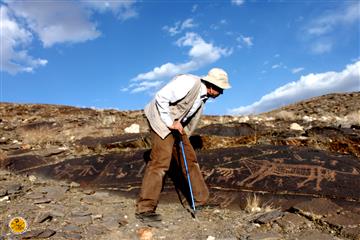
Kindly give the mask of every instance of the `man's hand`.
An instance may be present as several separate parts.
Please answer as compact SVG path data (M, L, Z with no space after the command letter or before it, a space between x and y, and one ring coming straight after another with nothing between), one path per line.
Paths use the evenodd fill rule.
M181 121L175 120L171 126L168 128L172 130L177 130L181 135L185 132L184 131L182 124L179 122Z

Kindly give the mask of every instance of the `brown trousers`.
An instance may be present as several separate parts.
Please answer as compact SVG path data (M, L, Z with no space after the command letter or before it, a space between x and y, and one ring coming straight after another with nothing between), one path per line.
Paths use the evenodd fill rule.
M163 187L164 177L170 167L171 160L174 159L181 168L183 170L175 169L178 171L182 171L183 181L185 181L180 184L188 186L185 167L180 147L173 134L169 134L164 140L155 133L155 132L151 130L151 135L152 149L150 155L150 160L147 164L143 179L140 194L136 206L136 212L139 213L151 211L155 211L159 201L161 191ZM188 166L192 187L194 197L195 201L195 205L201 205L205 204L209 196L209 192L202 175L197 161L196 154L187 136L182 134L181 138L183 142L185 154Z

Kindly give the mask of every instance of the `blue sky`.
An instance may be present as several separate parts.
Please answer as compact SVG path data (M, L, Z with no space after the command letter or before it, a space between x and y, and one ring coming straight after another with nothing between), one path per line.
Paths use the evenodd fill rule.
M232 88L215 100L207 102L205 114L253 114L266 111L311 97L333 92L360 91L360 1L305 1L226 0L218 1L89 1L85 0L73 1L10 1L0 1L1 13L1 83L0 96L2 102L63 104L80 107L111 108L122 110L141 110L153 96L155 92L175 75L181 73L204 75L213 67L220 67L228 72Z

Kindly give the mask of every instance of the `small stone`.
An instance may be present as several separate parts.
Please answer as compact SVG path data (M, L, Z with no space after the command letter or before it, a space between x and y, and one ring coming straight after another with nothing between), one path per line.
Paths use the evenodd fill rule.
M39 229L37 230L33 230L25 232L22 236L22 239L27 239L36 238L45 230L41 230Z
M26 199L31 199L35 200L36 199L40 199L44 198L44 195L41 193L37 192L34 192L30 193L24 196Z
M0 197L6 196L7 194L7 190L5 189L0 189Z
M72 239L70 240L78 239L82 239L82 236L80 234L76 233L63 233L62 236L66 239Z
M62 231L65 232L79 233L83 232L83 229L76 225L75 225L69 224L71 225L68 225L62 228Z
M54 211L54 209L50 211L50 214L55 217L64 217L65 215L65 213L64 212L60 210L56 210L56 208Z
M41 199L37 199L39 200L34 201L34 204L46 204L51 202L51 199L43 198Z
M54 235L55 233L56 235L56 231L55 231L51 229L46 229L46 230L41 233L41 234L36 237L41 238L48 238Z
M209 236L208 235L207 240L215 240L215 237L211 236Z
M107 229L111 231L113 230L117 230L119 228L121 219L117 218L119 217L109 216L105 216L107 217L104 217L102 221L102 225L107 228Z
M36 230L32 230L27 232L22 235L22 239L42 238L48 238L56 234L56 231L49 229L44 229L46 230L40 229Z
M143 227L145 228L140 228L137 232L137 234L140 240L152 240L153 236L153 229L148 227Z
M126 219L122 219L118 221L118 222L120 226L124 226L128 224L129 223Z
M98 215L93 215L91 216L93 221L99 219L100 219L104 216L101 214L96 214Z
M75 216L77 217L72 217L71 216L70 221L80 225L87 225L92 224L92 220L91 216Z
M21 147L21 149L26 150L27 150L31 149L31 145L29 144L22 144Z
M303 127L296 123L292 123L290 126L291 131L292 130L298 131L302 131L305 129Z
M247 239L252 240L277 240L284 239L282 235L278 233L270 231L268 232L255 232L250 234Z
M46 221L51 221L53 217L49 212L43 212L45 213L40 213L35 217L34 222L37 223L42 223Z
M32 175L31 175L28 177L30 182L35 182L37 180L36 176Z
M135 124L135 123L130 126L124 129L125 132L128 133L138 133L140 132L140 128L139 124Z
M76 188L80 187L80 184L75 182L71 182L69 186L71 187L69 188Z
M20 184L14 184L12 185L11 185L6 188L7 192L9 195L14 194L16 194L20 192L22 188L22 185Z
M71 216L78 217L86 216L90 216L92 213L89 211L72 211L71 214Z
M299 229L303 229L307 227L311 227L313 224L312 222L305 218L293 213L288 213L280 219L276 220L276 221L281 228L286 232L295 232L299 230Z
M5 196L1 198L0 197L0 202L7 201L9 200L9 196Z
M95 193L96 191L92 189L87 189L83 190L83 193L87 195L91 195Z
M282 217L284 214L283 212L279 211L275 210L277 211L273 211L266 213L265 213L256 218L253 222L261 224L266 224L271 222Z
M107 230L104 226L98 225L91 225L87 227L87 232L86 230L87 234L88 234L92 236L97 235L101 235L107 232L108 232L108 228Z

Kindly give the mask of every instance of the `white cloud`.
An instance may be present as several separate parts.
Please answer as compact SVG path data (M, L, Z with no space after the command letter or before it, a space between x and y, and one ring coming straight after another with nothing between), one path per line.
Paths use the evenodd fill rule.
M20 72L32 72L36 67L47 65L47 60L41 59L37 59L29 55L27 49L31 44L34 39L39 38L44 47L50 47L55 44L84 42L99 37L101 33L97 29L97 25L90 20L92 13L96 11L102 13L108 11L113 12L119 19L124 20L136 16L137 14L133 7L135 0L121 1L91 1L87 0L73 1L32 1L20 0L16 1L10 0L4 0L5 5L1 5L1 71L6 71L12 74Z
M138 16L138 14L134 7L134 5L136 1L135 0L119 1L102 1L86 0L82 0L82 3L86 6L96 11L103 13L107 11L111 11L112 12L121 20L125 20Z
M228 24L227 20L225 19L221 19L218 23L214 24L211 24L210 27L211 29L216 30L217 30L224 26ZM231 35L231 33L227 32L226 31L226 35Z
M328 42L319 41L314 43L313 43L310 48L312 52L312 53L319 54L327 53L331 51L333 46L333 44L331 42L327 41Z
M196 11L198 7L197 3L196 5L195 3L192 7L191 13L192 11L193 13L196 12Z
M335 27L343 25L352 24L356 22L360 19L360 3L356 1L352 4L348 4L343 8L335 11L329 12L323 15L316 18L312 21L310 23L307 27L307 32L308 34L317 36L325 34L331 32Z
M294 68L290 71L294 74L298 73L304 70L304 68L302 67L297 67L299 68Z
M133 88L131 92L134 93L145 91L148 89L152 88L156 88L160 86L162 83L162 81L158 81L152 82L154 81L148 82L150 81L144 81L146 82L142 82L138 84Z
M273 64L271 68L273 69L276 69L281 67L281 64L274 64L274 66Z
M281 62L280 63L272 65L272 67L270 68L275 69L281 68L285 69L288 67Z
M357 1L353 2L350 1L343 4L342 7L330 10L321 15L314 18L308 22L306 24L302 29L301 35L303 40L309 42L309 49L312 53L317 54L322 54L326 53L331 52L336 43L344 39L339 37L339 31L347 31L347 34L351 34L351 31L358 31L358 29L353 30L349 27L355 26L356 28L359 24L360 16L360 2Z
M231 0L231 3L235 5L239 6L244 4L245 0Z
M245 45L247 47L252 47L254 45L253 42L253 37L240 35L240 36L236 38L237 42L239 43L238 47L241 48Z
M128 87L122 90L129 90L133 93L136 89L136 92L143 91L147 90L151 88L158 87L161 83L151 84L152 81L156 80L158 81L165 78L170 78L180 73L185 73L196 70L208 64L215 62L223 56L227 56L233 53L231 49L222 48L215 46L211 43L206 42L203 38L196 33L190 32L176 41L176 45L180 47L190 47L188 54L190 58L188 62L176 64L170 62L154 68L153 70L145 73L138 74L132 81L136 81Z
M96 25L89 21L89 13L77 3L72 1L9 1L8 4L9 8L13 10L17 17L21 17L25 20L31 30L37 34L45 47L50 47L56 43L73 42L82 42L96 38L101 34L96 29Z
M1 19L0 17L1 24L0 27L1 47L1 59L0 70L5 71L11 74L15 74L21 72L33 72L35 68L46 65L48 60L37 58L37 59L29 55L26 49L28 45L32 42L33 37L30 31L29 31L18 24L7 7L3 4L0 8Z
M253 46L253 40L252 39L254 38L250 37L243 37L243 39L242 39L246 46L250 47Z
M345 69L340 72L333 72L333 71L315 74L313 73L301 77L298 81L292 82L280 87L264 96L258 101L250 105L237 108L230 110L230 114L237 114L241 115L254 114L267 111L298 101L325 94L337 92L341 92L360 91L360 61L347 65Z
M193 28L197 26L192 18L188 18L182 22L179 21L175 23L176 24L172 27L166 26L163 27L163 30L167 31L171 36L173 36L180 33L186 29L188 29Z

